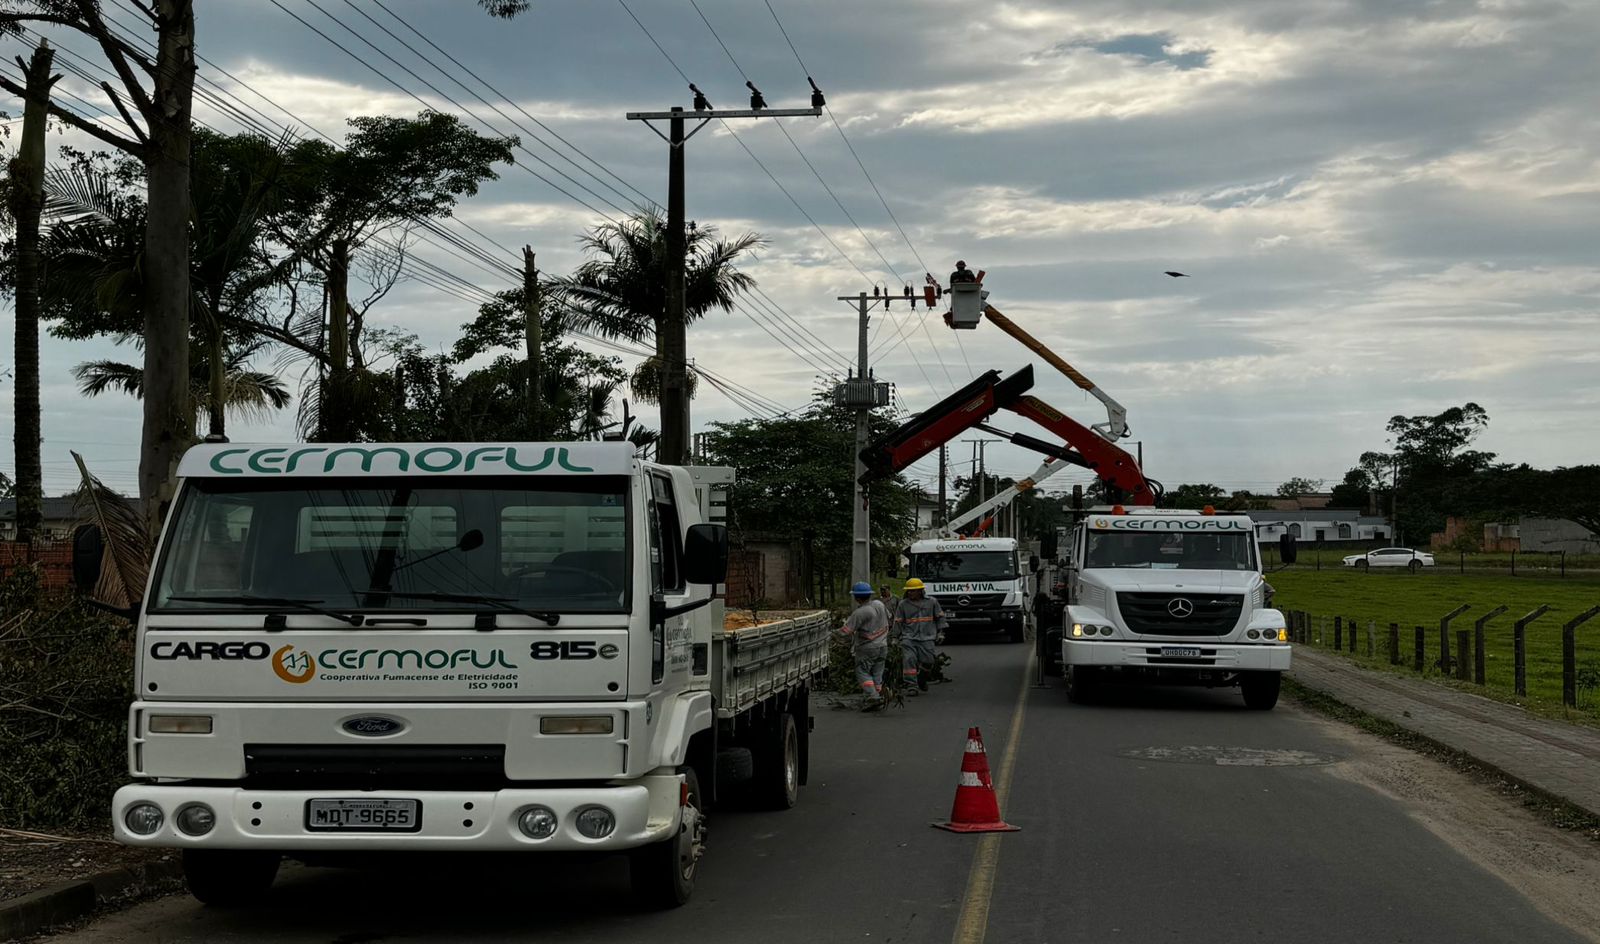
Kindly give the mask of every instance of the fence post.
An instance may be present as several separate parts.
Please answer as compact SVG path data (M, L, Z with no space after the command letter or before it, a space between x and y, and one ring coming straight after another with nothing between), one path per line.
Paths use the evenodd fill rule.
M1464 566L1465 552L1461 550L1459 560L1459 573L1464 575L1465 570Z
M1485 628L1487 623L1494 618L1506 612L1508 607L1503 605L1498 607L1476 620L1474 630L1474 654L1473 658L1474 672L1473 681L1480 686L1486 684L1486 671L1485 667L1486 657Z
M1348 650L1351 654L1355 654L1357 650L1358 622L1354 616L1348 619L1348 639L1349 645Z
M1580 614L1564 625L1562 642L1563 658L1562 680L1563 704L1567 707L1576 707L1576 658L1575 645L1576 631L1579 626L1600 614L1600 606L1595 606Z
M1526 668L1525 627L1552 608L1548 605L1542 605L1514 623L1514 692L1519 697L1526 697Z
M1414 668L1417 673L1425 673L1426 654L1425 653L1426 629L1421 625L1417 625L1415 629L1414 644Z
M1510 570L1510 575L1514 577L1516 576L1516 570L1517 552L1514 548L1511 553Z
M1469 645L1470 632L1464 629L1456 630L1456 638L1458 655L1455 661L1456 675L1457 679L1463 681L1469 680L1471 665L1467 656Z
M1389 656L1391 665L1401 665L1400 646L1399 627L1398 623L1391 623L1389 629Z
M1374 656L1375 644L1376 622L1373 620L1369 620L1367 625L1366 642L1366 655L1370 658Z
M1324 636L1325 616L1317 616L1317 624L1315 645L1321 646Z
M1462 604L1441 618L1440 625L1440 650L1441 654L1440 663L1441 672L1447 675L1451 672L1453 665L1451 657L1449 633L1449 624L1457 617L1471 608L1471 604ZM1466 658L1466 651L1462 648L1458 654L1458 658L1462 660Z
M1334 647L1335 651L1343 651L1343 619L1340 615L1333 618L1334 630Z
M1560 577L1564 579L1566 575L1565 570L1565 563L1566 551L1561 549L1560 554Z

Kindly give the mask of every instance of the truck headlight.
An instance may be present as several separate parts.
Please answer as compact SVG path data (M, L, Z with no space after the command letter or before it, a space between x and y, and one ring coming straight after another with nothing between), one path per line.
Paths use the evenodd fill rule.
M601 839L611 834L615 827L616 823L615 817L609 809L595 806L586 808L578 813L576 819L576 825L579 832L584 836L591 839Z
M1278 628L1276 636L1278 642L1288 642L1288 633L1286 628Z
M216 821L215 813L209 806L199 803L192 803L179 809L174 818L175 824L180 831L189 836L201 836L209 832L214 828Z
M1103 625L1099 627L1099 632L1101 636L1110 636L1114 633L1113 627L1107 625Z
M518 817L518 827L523 834L533 839L547 839L555 833L558 826L558 818L552 810L542 806L533 806L524 810Z
M149 802L139 802L128 808L124 814L124 824L130 832L142 836L152 835L160 829L164 820L164 815L159 807Z
M1072 627L1072 635L1075 637L1081 637L1085 635L1086 627L1082 624L1075 623ZM1092 627L1087 628L1092 634Z
M1260 637L1261 633L1254 629L1249 629L1251 630L1247 630L1246 636L1250 639L1256 639Z

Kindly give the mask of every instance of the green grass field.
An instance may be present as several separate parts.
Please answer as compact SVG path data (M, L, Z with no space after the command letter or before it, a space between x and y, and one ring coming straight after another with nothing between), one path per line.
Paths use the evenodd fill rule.
M1600 602L1600 579L1587 575L1564 578L1508 576L1470 573L1463 575L1438 568L1417 573L1296 568L1267 575L1276 592L1275 605L1283 610L1302 610L1312 615L1313 634L1317 617L1324 617L1323 646L1332 647L1332 617L1354 618L1361 629L1357 658L1365 663L1365 632L1368 621L1378 622L1374 663L1387 667L1388 625L1400 623L1402 657L1410 672L1416 625L1426 626L1428 675L1438 678L1439 619L1464 602L1472 607L1451 623L1451 648L1455 649L1455 630L1472 628L1477 618L1502 604L1509 610L1488 623L1486 635L1486 683L1490 694L1508 699L1513 693L1514 671L1512 633L1514 622L1542 604L1552 609L1527 628L1527 704L1545 713L1564 716L1561 706L1561 626ZM1600 620L1600 616L1578 628L1577 665L1600 670ZM1578 717L1600 723L1600 691L1580 691Z

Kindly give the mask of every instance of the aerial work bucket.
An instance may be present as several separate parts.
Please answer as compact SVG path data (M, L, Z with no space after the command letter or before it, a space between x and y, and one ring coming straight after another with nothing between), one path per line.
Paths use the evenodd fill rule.
M951 305L949 324L954 329L975 329L981 319L988 293L978 282L958 282L950 285L949 290Z

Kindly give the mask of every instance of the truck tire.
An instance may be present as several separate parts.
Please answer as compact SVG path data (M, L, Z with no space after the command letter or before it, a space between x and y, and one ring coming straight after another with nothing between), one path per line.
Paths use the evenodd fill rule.
M1281 673L1273 671L1242 672L1240 679L1240 689L1247 708L1254 710L1271 710L1277 703L1281 687Z
M687 801L677 833L665 839L634 850L629 854L630 882L634 897L641 906L654 910L664 910L683 906L692 895L698 870L698 863L704 852L705 828L704 806L697 775L692 767L680 768L687 787Z
M752 799L757 807L770 810L787 810L797 804L801 768L800 739L794 715L787 710L778 714L762 734L762 742L755 751L755 775L752 787Z
M1008 642L1013 643L1020 643L1025 641L1025 637L1026 627L1023 621L1019 620L1006 628L1006 637Z
M181 858L186 883L192 896L205 905L222 908L237 908L260 902L274 882L281 861L277 853L243 850L186 849Z
M1065 674L1060 660L1061 646L1061 633L1056 629L1040 630L1041 643L1039 657L1044 668L1044 672L1047 677L1061 677Z
M1068 700L1075 704L1091 704L1096 697L1098 685L1098 670L1093 667L1079 666L1069 666L1064 669Z

